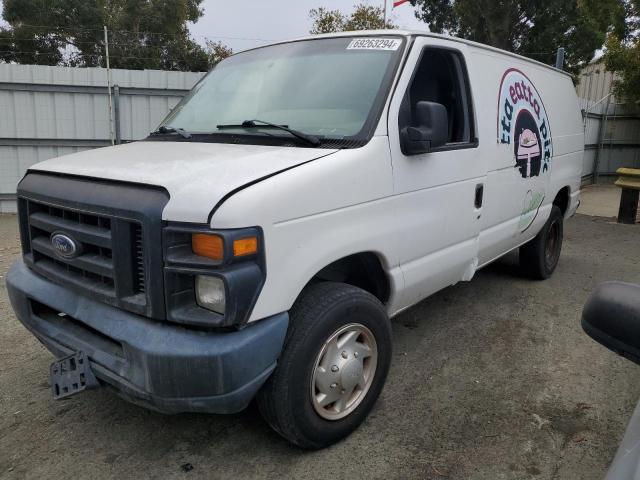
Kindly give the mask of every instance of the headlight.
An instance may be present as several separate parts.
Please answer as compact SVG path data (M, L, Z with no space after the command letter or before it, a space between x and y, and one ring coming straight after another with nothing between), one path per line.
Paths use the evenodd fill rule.
M209 225L200 225L177 223L170 224L163 229L164 270L165 274L164 282L167 320L178 323L208 328L239 326L246 324L266 279L266 264L263 234L260 227L246 227L234 229L211 229Z
M226 295L224 283L221 278L212 276L198 275L195 280L196 290L196 299L199 306L223 315L225 312Z

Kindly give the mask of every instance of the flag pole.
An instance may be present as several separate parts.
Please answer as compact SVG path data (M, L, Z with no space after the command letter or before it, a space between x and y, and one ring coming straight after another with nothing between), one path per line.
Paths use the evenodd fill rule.
M387 0L384 0L384 15L383 28L386 28L387 20Z

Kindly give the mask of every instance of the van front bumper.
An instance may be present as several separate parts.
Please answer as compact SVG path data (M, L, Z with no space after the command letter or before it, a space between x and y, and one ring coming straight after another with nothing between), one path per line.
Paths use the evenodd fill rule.
M190 329L167 322L156 321L121 310L70 291L36 274L21 261L12 266L6 279L10 300L18 318L58 359L76 351L83 351L89 359L92 370L101 384L113 387L120 396L134 403L165 413L193 412L226 413L238 412L246 407L274 369L283 345L288 323L288 314L284 313L250 324L240 331L216 332Z

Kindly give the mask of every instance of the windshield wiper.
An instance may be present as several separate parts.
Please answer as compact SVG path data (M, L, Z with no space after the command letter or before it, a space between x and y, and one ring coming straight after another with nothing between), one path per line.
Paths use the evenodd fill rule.
M189 139L193 136L188 132L181 128L174 127L162 125L155 131L150 133L152 135L163 134L169 134L176 133L186 139Z
M283 130L300 139L314 146L318 146L322 143L319 138L313 135L306 134L296 130L292 129L285 125L280 125L265 121L263 120L256 119L252 120L247 120L238 125L232 124L217 125L217 129L246 128L273 128Z

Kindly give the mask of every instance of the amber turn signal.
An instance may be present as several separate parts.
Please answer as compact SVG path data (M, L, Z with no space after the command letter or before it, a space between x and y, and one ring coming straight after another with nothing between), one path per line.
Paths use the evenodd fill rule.
M258 238L254 236L250 237L234 240L233 245L233 252L235 257L245 256L257 253L258 249Z
M209 234L194 233L192 236L192 250L197 255L209 258L218 261L222 261L224 257L224 245L223 238L217 235Z

